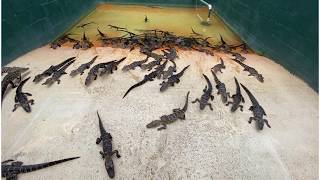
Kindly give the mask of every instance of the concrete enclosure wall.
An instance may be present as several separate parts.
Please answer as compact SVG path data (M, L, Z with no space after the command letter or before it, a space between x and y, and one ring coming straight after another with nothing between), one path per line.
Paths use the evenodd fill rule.
M303 1L294 0L272 1L227 0L211 0L210 2L215 5L219 16L252 48L263 55L271 58L282 65L290 71L303 79L316 90L318 90L318 4L317 0ZM6 64L21 55L35 48L47 43L65 30L93 8L98 2L117 3L166 5L179 6L195 6L196 0L170 0L166 1L162 0L96 0L53 0L49 1L33 0L11 0L2 2L2 63Z

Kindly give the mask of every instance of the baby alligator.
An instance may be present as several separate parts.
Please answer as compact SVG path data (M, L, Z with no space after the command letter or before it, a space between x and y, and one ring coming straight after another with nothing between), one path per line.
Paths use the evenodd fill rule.
M170 86L174 86L174 83L179 83L180 81L181 76L183 75L185 71L190 65L187 66L180 72L169 77L167 81L163 81L160 85L161 85L160 90L162 92L169 88Z
M20 69L12 72L8 72L8 73L3 79L1 83L1 91L2 89L1 96L1 102L3 101L5 93L10 83L12 88L18 87L17 86L17 84L20 83L21 79L21 74L29 69L30 68L22 68L24 69Z
M81 76L87 68L88 70L93 63L94 63L98 56L95 56L92 60L79 66L78 68L72 71L71 70L70 76L75 76L80 73Z
M152 128L159 127L158 130L161 130L166 129L167 125L172 123L179 119L184 120L185 120L185 113L188 107L188 99L190 91L187 94L184 107L182 109L178 108L177 109L173 109L173 113L168 115L164 115L160 117L160 120L155 120L145 126L148 128ZM163 126L161 127L158 126Z
M122 69L122 71L126 71L133 70L137 67L141 67L141 65L147 62L149 57L147 55L147 58L143 60L139 61L135 61L128 65L125 65Z
M168 77L172 76L175 71L176 73L176 63L172 60L168 60L171 61L173 64L173 66L169 66L167 71L164 71L163 74L163 79L167 79Z
M217 94L219 95L220 93L222 101L224 103L228 102L227 101L228 93L227 94L225 84L220 81L217 77L215 73L211 70L212 74L213 74L216 85L217 90L218 90Z
M21 165L24 163L20 161L8 160L7 160L1 163L1 175L2 177L7 179L8 180L14 180L18 179L18 174L26 173L38 170L52 166L62 163L79 158L80 157L71 157L73 158L68 158L50 162L38 164L30 165ZM7 164L10 162L11 162L11 164Z
M76 58L77 57L71 57L59 64L54 66L52 65L46 70L40 74L36 75L33 81L33 82L37 83L41 81L44 78L50 76L55 72L57 71L66 64L70 62Z
M130 87L127 91L123 97L124 98L131 90L144 84L149 81L153 81L154 79L154 78L158 77L161 72L163 72L163 71L165 67L165 63L166 65L167 61L165 62L155 69L155 70L148 74L144 76L143 80Z
M213 90L212 85L210 81L207 76L203 74L204 77L207 82L208 85L206 85L203 91L203 95L201 96L200 101L197 97L194 101L191 102L194 103L198 102L200 105L200 110L202 110L208 105L210 109L210 110L214 110L213 109L211 105L212 104L208 102L210 98L212 101L214 98L213 94L212 96L212 92Z
M115 175L114 166L112 158L112 157L115 153L117 157L118 158L122 157L119 154L118 150L113 150L112 145L112 138L111 134L107 132L103 126L101 119L99 115L98 110L97 113L99 121L100 137L97 138L96 143L96 144L100 144L101 141L102 143L102 145L103 151L100 151L100 155L101 154L103 159L105 159L105 167L108 174L110 178L113 178Z
M239 84L236 78L233 79L235 79L236 89L236 94L235 94L231 96L232 97L228 96L233 99L233 102L229 101L226 105L227 107L230 103L231 105L232 103L231 112L235 112L239 107L241 112L242 110L243 112L243 106L239 104L242 102L244 103L245 101L241 93L240 85Z
M31 112L31 108L29 104L29 102L32 106L34 104L34 100L32 99L30 100L29 101L27 96L32 96L32 94L28 93L26 93L22 92L22 88L25 83L31 78L29 77L21 82L16 90L15 101L14 109L12 110L13 112L18 108L16 107L20 106L27 112Z
M220 58L221 62L222 63L218 64L211 68L211 71L212 69L214 73L221 72L222 74L222 71L221 70L226 68L224 64L224 62L222 58Z
M5 74L6 73L11 73L17 71L26 71L30 68L16 67L2 67L1 70L1 75Z
M109 61L111 62L101 63L97 64L92 67L88 73L88 74L85 81L85 85L88 86L90 85L88 84L90 84L92 80L96 80L99 72L100 68L104 68L107 64L114 62L115 61Z
M249 73L248 77L249 76L253 76L256 77L257 80L262 83L264 82L264 76L263 78L262 74L259 74L256 69L253 68L245 64L238 60L234 59L234 61L241 65L244 69L243 71L248 71Z
M115 71L117 70L117 66L123 61L127 58L125 57L124 57L119 60L115 60L108 63L103 66L103 69L100 74L101 76L105 74L112 74L115 69Z
M267 126L267 127L271 128L271 127L266 119L263 119L263 115L267 116L264 110L260 105L256 99L252 94L245 86L240 83L243 89L245 90L249 97L252 103L252 106L248 109L253 112L254 117L250 117L248 122L251 123L253 119L254 120L256 121L258 129L261 130L263 129L265 123Z
M53 73L52 77L48 78L42 85L52 85L55 81L56 83L56 80L59 85L61 80L60 79L60 78L62 75L67 74L65 71L75 60L73 60L71 61L66 64L61 68Z

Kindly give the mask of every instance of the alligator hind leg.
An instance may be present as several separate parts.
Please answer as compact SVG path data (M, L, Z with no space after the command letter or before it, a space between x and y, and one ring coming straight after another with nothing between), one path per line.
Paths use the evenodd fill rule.
M228 104L232 104L234 103L230 101L226 103L226 106L230 105Z
M191 102L194 103L199 102L200 104L200 100L197 98L193 101Z
M271 127L266 119L264 119L264 121L269 128L271 128Z
M34 100L32 99L27 102L30 103L32 106L34 104Z
M99 152L104 160L105 157L105 154L101 151Z
M158 128L157 130L159 131L167 128L167 125L166 124L162 124L162 127Z
M119 150L114 150L113 152L112 150L112 155L115 154L116 154L116 157L119 158L121 157L118 151Z
M212 105L209 103L205 104L208 106L209 106L210 110L214 111L213 110Z
M15 104L14 107L15 108L11 111L14 112L20 105L21 104Z
M239 105L240 111L244 112L243 111L243 106L241 105Z

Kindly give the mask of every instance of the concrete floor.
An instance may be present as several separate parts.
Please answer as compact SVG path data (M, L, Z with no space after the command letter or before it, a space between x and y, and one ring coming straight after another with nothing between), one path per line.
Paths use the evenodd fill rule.
M261 84L255 79L249 76L236 64L228 60L223 53L219 55L225 58L226 70L218 76L226 85L231 94L235 92L234 76L251 90L266 111L271 128L266 128L262 131L257 131L254 124L248 124L248 119L252 114L248 109L251 105L247 95L243 92L246 101L243 112L230 113L229 107L224 106L217 95L212 103L213 111L207 109L200 111L198 105L190 103L185 120L168 125L168 129L160 132L155 129L146 129L146 124L165 114L169 114L172 109L183 106L186 93L190 90L190 101L200 96L206 83L201 73L206 73L213 83L210 67L218 63L217 56L213 57L197 52L179 51L180 59L176 60L179 72L186 65L191 64L179 84L161 94L159 90L160 81L156 80L135 89L124 99L121 98L129 87L143 78L144 72L139 70L123 73L120 69L110 76L100 77L88 87L83 86L86 74L72 78L68 75L62 76L60 85L55 84L49 88L29 81L24 87L24 91L32 93L36 103L32 106L32 113L28 114L20 108L15 112L11 112L14 104L15 91L10 91L4 99L2 110L2 160L13 158L29 164L40 163L75 156L81 156L81 158L73 161L30 173L19 175L19 179L86 179L109 179L99 152L102 146L95 144L96 138L100 135L96 113L98 109L106 130L112 134L114 148L119 150L122 157L114 160L116 175L115 179L271 179L275 180L294 179L318 179L318 94L299 79L291 74L282 67L266 58L251 54L246 55L246 63L254 67L265 76L265 83ZM12 62L9 66L25 66L31 69L31 76L40 73L52 64L56 64L71 56L77 56L77 61L68 68L68 72L99 54L96 63L117 59L127 55L127 60L121 64L119 68L131 61L144 58L136 50L130 53L126 50L106 48L94 48L86 51L63 48L54 51L47 46L33 51Z

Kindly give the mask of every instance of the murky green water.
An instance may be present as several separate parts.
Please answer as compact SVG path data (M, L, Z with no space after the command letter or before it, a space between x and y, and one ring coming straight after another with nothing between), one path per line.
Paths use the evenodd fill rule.
M208 14L208 8L184 8L162 7L137 6L129 5L119 5L103 4L96 7L96 9L83 19L68 32L78 35L71 36L76 39L81 39L84 30L91 41L95 41L98 37L97 27L101 31L109 36L120 36L126 34L122 32L118 32L113 29L111 29L106 25L110 24L127 28L130 32L139 33L138 29L155 29L155 28L172 32L178 35L191 35L191 28L193 28L196 32L201 34L205 37L213 37L209 40L214 43L220 42L219 34L230 44L237 44L241 42L240 38L235 35L216 15L212 14L210 24L209 26L202 25L199 15L205 22ZM75 27L88 22L94 22L97 24L91 24L83 28ZM146 15L149 18L147 23L143 22ZM99 45L97 42L95 45Z

